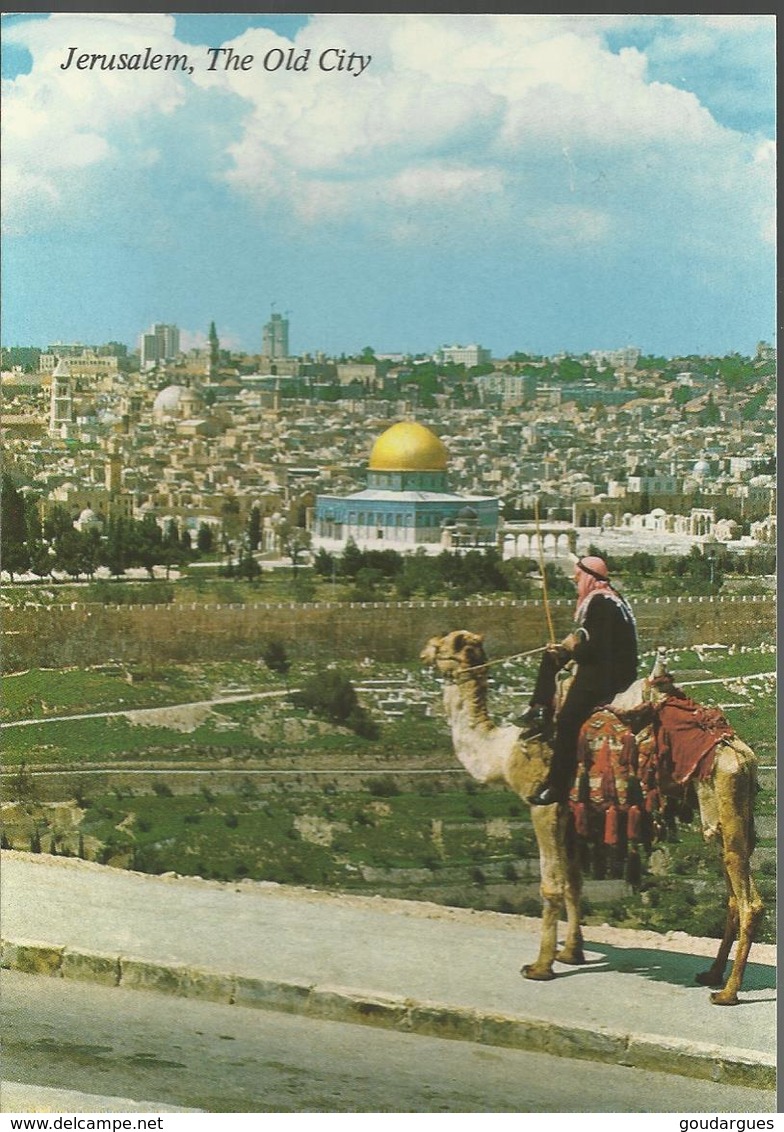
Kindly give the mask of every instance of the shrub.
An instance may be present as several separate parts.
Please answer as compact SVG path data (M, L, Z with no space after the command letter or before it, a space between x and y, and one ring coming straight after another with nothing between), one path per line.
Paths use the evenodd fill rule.
M394 778L390 775L383 775L367 781L367 789L374 797L391 797L400 795L401 790Z
M154 781L152 788L154 793L160 797L173 797L173 792L170 786L164 781Z
M272 638L264 647L262 651L262 659L267 667L271 671L283 676L287 674L290 668L290 663L286 651L285 646L281 640L277 638Z
M354 687L346 676L336 670L328 670L308 679L300 691L293 694L292 699L295 704L337 723L345 723L351 714L359 705Z
M345 675L336 670L328 670L317 674L306 682L302 689L292 695L292 702L329 721L347 726L357 734L364 738L376 738L378 733L378 727L363 707L359 704L353 684Z

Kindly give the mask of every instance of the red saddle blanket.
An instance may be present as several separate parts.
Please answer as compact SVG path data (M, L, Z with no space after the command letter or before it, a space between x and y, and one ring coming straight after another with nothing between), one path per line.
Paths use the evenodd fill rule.
M653 721L635 732L607 707L596 711L583 726L578 742L576 779L570 797L577 832L588 837L591 831L591 815L604 815L604 844L617 844L624 836L631 842L640 840L662 807L662 798L675 787L683 787L695 777L700 780L709 776L713 768L717 743L734 732L719 709L703 706L683 695L672 695L656 706Z
M707 778L713 769L716 747L721 740L733 734L731 726L718 708L700 705L687 696L669 696L656 710L654 728L659 764L667 769L676 783L684 785L695 776L701 780Z

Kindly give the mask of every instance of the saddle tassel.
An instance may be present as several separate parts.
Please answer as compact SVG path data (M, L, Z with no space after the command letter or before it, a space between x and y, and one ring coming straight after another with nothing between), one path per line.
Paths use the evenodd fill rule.
M582 837L588 837L589 833L589 822L588 807L584 801L579 801L572 806L574 818L575 828L576 834Z
M618 844L619 836L619 813L618 808L614 805L610 805L606 811L605 818L604 841L605 845L610 845L614 846Z

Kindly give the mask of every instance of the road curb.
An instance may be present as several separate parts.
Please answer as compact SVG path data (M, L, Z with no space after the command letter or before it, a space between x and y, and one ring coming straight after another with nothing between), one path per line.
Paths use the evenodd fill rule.
M238 1006L304 1015L325 1020L367 1025L411 1033L619 1065L759 1089L776 1089L776 1058L766 1053L674 1039L658 1035L559 1024L517 1014L508 1014L392 995L369 989L242 976L180 964L157 962L123 955L94 952L30 940L0 940L2 967L26 973L92 981L127 989L144 990Z

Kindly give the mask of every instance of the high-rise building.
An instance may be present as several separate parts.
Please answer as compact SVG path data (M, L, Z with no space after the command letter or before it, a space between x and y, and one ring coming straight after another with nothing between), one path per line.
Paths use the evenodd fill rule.
M176 358L180 351L180 332L178 326L171 324L154 324L151 329L140 336L141 367L145 368L158 363Z
M289 321L280 314L273 313L269 321L263 329L262 355L271 358L284 358L289 356Z
M50 395L50 410L49 435L53 437L62 437L73 420L73 394L71 384L69 367L65 360L61 358L53 371Z
M444 346L436 352L437 361L443 364L447 363L462 364L471 367L489 363L491 359L491 351L478 344L473 344L465 346L458 345L450 346Z
M623 348L610 350L594 350L590 352L590 356L598 366L605 365L620 368L634 369L642 352L640 348L633 346L628 346Z

